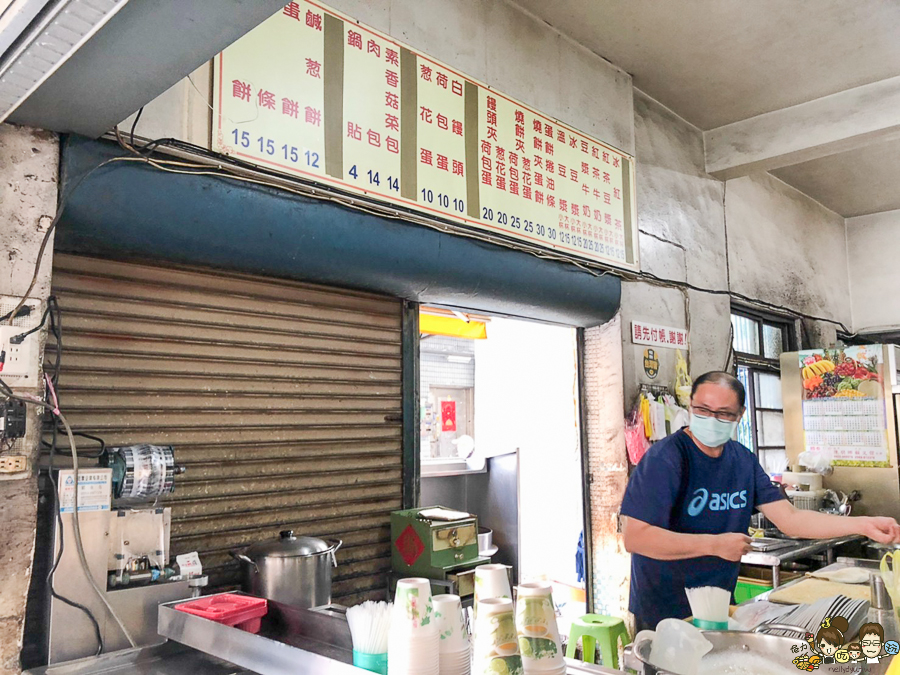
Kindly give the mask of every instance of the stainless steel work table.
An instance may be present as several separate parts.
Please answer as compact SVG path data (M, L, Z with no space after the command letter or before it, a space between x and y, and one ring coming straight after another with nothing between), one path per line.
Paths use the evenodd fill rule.
M881 624L885 631L885 640L900 639L900 622L898 622L897 612L893 609L887 610L881 610L870 608L867 615L867 621ZM820 573L825 573L849 567L861 567L878 573L879 561L874 560L842 557L838 557L834 562L818 571ZM881 675L886 672L889 665L892 660L899 657L886 657L878 664L867 664L865 672L871 675ZM769 596L773 591L769 591L745 602L750 603L768 600ZM802 581L807 577L803 576L784 585L784 589Z
M825 552L827 565L835 562L835 549L842 545L856 541L861 541L866 538L858 534L828 539L802 540L784 540L793 542L790 546L786 545L782 548L770 551L752 551L742 556L741 563L745 564L772 567L772 575L773 589L780 587L780 568L783 563L793 561Z
M327 609L311 611L298 609L271 601L259 635L218 624L174 609L178 602L160 605L159 630L169 641L159 646L125 650L105 655L27 671L27 675L195 675L248 675L254 673L266 675L366 675L366 671L351 666L351 640L345 617L340 612ZM620 671L566 659L567 673L591 675L621 675Z
M252 672L215 658L194 649L170 641L160 645L121 650L106 654L28 670L24 675L201 675L252 675Z

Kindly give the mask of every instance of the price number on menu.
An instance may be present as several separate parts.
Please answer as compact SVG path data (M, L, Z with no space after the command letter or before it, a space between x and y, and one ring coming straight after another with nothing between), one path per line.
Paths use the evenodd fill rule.
M310 168L319 169L321 160L319 153L284 144L278 147L274 139L261 136L252 138L248 131L241 131L234 129L232 135L235 145L247 149L258 149L260 154L283 159L292 163L304 165Z

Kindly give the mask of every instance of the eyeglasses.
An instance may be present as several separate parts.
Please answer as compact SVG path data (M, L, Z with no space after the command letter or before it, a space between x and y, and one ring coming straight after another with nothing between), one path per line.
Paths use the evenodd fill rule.
M741 413L725 410L713 411L701 406L692 405L691 407L695 414L699 416L708 418L713 417L718 420L728 422L734 422L741 418Z

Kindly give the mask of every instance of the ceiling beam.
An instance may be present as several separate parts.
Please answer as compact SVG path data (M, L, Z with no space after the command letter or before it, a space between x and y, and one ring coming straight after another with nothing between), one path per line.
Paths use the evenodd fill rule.
M900 138L900 77L895 77L844 91L801 104L767 113L704 132L707 172L723 181L761 171L767 171L860 148L875 143Z

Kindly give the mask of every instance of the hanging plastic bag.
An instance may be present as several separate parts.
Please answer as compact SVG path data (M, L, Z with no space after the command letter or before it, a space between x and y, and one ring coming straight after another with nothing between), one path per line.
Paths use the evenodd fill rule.
M688 367L681 350L676 350L675 379L675 391L679 404L685 408L689 407L690 403L692 385L692 381L688 371Z
M666 426L666 409L664 405L655 401L650 401L649 406L650 417L652 429L650 440L655 442L661 440L666 437L667 433Z
M653 434L652 422L650 412L650 403L647 397L641 394L638 404L641 418L643 425L645 438L650 439Z
M684 409L676 406L672 406L668 409L671 415L670 426L670 433L673 433L689 425L689 413Z
M643 415L641 413L642 407L641 402L635 408L626 420L625 427L625 438L628 457L633 465L637 465L649 448L650 445L645 432L645 423Z

